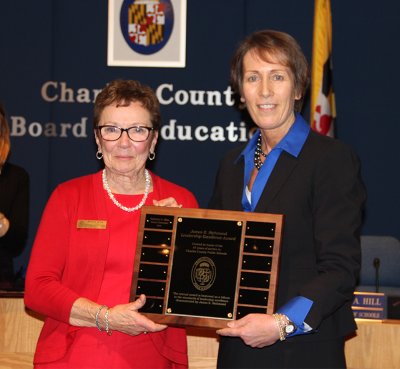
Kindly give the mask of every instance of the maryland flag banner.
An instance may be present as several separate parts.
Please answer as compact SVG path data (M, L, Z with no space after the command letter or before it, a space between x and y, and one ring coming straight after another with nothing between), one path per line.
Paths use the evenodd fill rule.
M336 116L335 99L332 84L332 32L331 9L330 0L315 0L313 40L311 79L311 125L312 129L324 135L334 137L334 120Z

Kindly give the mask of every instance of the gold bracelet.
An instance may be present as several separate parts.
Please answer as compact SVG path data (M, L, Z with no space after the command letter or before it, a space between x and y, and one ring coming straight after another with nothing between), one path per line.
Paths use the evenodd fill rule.
M274 318L276 323L279 330L280 341L284 341L286 338L285 332L284 329L284 324L282 320L282 315L280 314L274 313L276 314L272 314L273 318Z

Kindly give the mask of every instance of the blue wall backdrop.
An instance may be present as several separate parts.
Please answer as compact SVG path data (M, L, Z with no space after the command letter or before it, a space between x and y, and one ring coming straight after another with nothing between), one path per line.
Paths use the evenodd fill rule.
M157 90L161 98L164 129L152 170L164 177L187 187L195 193L202 207L207 206L219 160L225 151L242 141L246 124L237 110L229 102L229 62L237 43L247 34L257 29L272 28L288 32L298 40L310 62L313 24L313 0L187 0L187 21L186 68L107 67L107 30L108 4L106 0L32 1L3 1L0 8L0 100L4 103L12 130L12 154L9 160L26 168L31 178L30 236L25 251L16 261L17 267L25 267L43 208L51 192L58 183L99 169L91 126L93 101L96 91L115 78L138 79ZM333 35L333 76L337 107L336 137L352 145L362 159L363 175L369 194L363 234L390 235L400 238L400 197L399 150L400 122L398 113L400 77L398 71L400 28L400 1L384 0L378 4L375 0L332 1ZM200 105L184 99L192 91L214 92L221 97L221 104L216 100ZM205 130L222 132L219 136L204 137ZM303 114L309 119L308 101ZM63 131L68 122L71 128Z

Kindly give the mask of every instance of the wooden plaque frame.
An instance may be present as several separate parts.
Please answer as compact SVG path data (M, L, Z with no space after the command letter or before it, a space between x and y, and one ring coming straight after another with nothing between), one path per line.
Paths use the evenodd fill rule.
M275 303L283 222L284 215L234 211L144 206L141 210L141 214L130 299L134 300L142 293L146 295L147 302L140 312L156 322L176 326L186 326L210 328L222 328L231 320L238 319L252 312L273 314L275 307Z

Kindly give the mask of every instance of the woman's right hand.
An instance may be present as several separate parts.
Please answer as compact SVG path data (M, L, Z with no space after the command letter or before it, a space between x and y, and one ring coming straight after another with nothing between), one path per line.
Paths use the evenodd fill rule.
M117 305L109 309L108 319L109 325L109 329L122 332L131 335L138 335L144 333L156 332L161 331L167 328L167 326L162 324L158 324L149 319L137 311L144 306L147 298L142 293L138 299L130 303ZM102 322L104 322L104 312L102 315Z
M106 307L82 297L78 298L73 304L70 316L69 323L74 326L83 327L96 327L106 331L106 313L108 308L108 327L109 331L119 331L131 335L138 335L144 333L162 331L168 327L162 324L158 324L149 319L137 311L144 306L146 301L146 296L143 294L133 302L126 304L118 304L111 308Z

